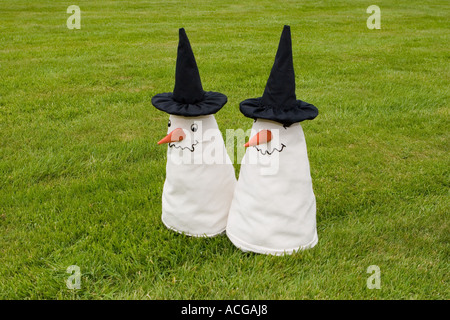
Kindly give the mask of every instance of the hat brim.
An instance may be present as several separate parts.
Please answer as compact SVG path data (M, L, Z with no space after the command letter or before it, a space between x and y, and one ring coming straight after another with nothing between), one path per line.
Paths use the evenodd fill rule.
M181 103L173 99L173 92L163 93L155 95L151 100L153 105L158 109L172 115L176 115L188 117L192 117L205 115L214 114L220 110L227 102L227 98L224 94L216 92L209 91L204 94L203 100L193 104Z
M247 117L255 119L265 119L275 121L285 125L289 125L306 120L311 120L318 116L318 109L313 105L301 100L297 100L295 106L291 106L286 108L274 107L261 104L261 97L257 98L246 99L240 103L240 111Z

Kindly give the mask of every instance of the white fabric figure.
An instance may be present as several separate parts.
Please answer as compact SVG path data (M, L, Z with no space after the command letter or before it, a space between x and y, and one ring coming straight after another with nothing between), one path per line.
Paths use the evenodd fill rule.
M269 129L273 138L268 142L263 142L264 137L259 139L259 144L248 147L241 165L240 173L228 219L227 234L229 238L235 245L243 250L266 254L288 254L301 249L312 248L318 241L316 229L316 203L312 183L305 139L301 125L297 123L287 127L273 121L258 119L252 127L252 137Z
M184 29L180 28L175 79L175 86L173 92L162 93L155 95L152 99L152 104L158 109L170 114L168 134L157 144L168 144L166 172L166 177L162 197L162 221L170 229L191 236L199 236L212 237L225 231L228 213L236 182L234 170L225 148L224 142L213 114L220 110L227 103L227 97L221 93L203 90L199 73L193 52Z
M213 115L194 117L186 117L170 115L168 134L161 143L168 142L166 173L166 179L164 185L162 199L162 221L169 229L192 236L201 236L212 237L225 231L228 214L236 182L233 166L227 153L223 139Z
M313 190L305 138L300 122L313 119L318 115L318 111L316 107L306 102L296 99L291 37L289 26L284 26L275 60L262 97L244 100L240 105L240 110L245 116L255 119L252 129L251 138L245 146L248 147L244 156L227 223L227 236L240 249L257 253L279 255L290 254L298 250L311 248L317 244L318 240L316 228L316 203Z

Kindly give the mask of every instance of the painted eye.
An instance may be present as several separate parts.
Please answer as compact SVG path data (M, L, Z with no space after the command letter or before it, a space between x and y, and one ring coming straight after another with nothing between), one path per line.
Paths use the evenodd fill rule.
M192 124L191 126L191 130L192 132L196 132L198 129L198 125L196 124Z
M172 126L171 125L171 120L169 120L168 123L168 127Z

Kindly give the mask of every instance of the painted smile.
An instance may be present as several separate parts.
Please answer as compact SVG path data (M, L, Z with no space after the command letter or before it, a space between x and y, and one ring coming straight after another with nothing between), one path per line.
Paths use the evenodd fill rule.
M194 152L195 148L195 147L198 143L198 140L196 140L194 144L191 145L191 148L190 148L187 146L184 147L180 146L174 144L176 143L169 143L169 147L173 147L183 150L187 149L188 150L191 152Z
M256 146L254 146L257 150L258 151L263 155L272 155L274 151L282 152L283 150L286 146L287 145L281 144L281 148L280 149L276 148L274 148L270 153L268 150L264 150L260 149Z

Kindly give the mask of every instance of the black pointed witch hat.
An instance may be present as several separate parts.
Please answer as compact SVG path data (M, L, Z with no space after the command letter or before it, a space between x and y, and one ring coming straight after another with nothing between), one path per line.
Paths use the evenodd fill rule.
M216 92L207 92L203 90L198 69L194 55L184 28L179 28L179 42L178 46L176 67L175 86L173 92L163 93L155 95L152 99L152 104L158 109L173 115L179 115L189 117L213 114L220 110L227 103L227 98L224 94Z
M295 76L293 64L291 35L289 26L285 25L280 40L274 63L268 80L262 97L258 98L253 98L245 100L240 103L240 110L245 116L256 119L258 118L276 121L288 126L294 123L314 119L318 114L318 109L313 105L303 101L297 100L295 92Z

